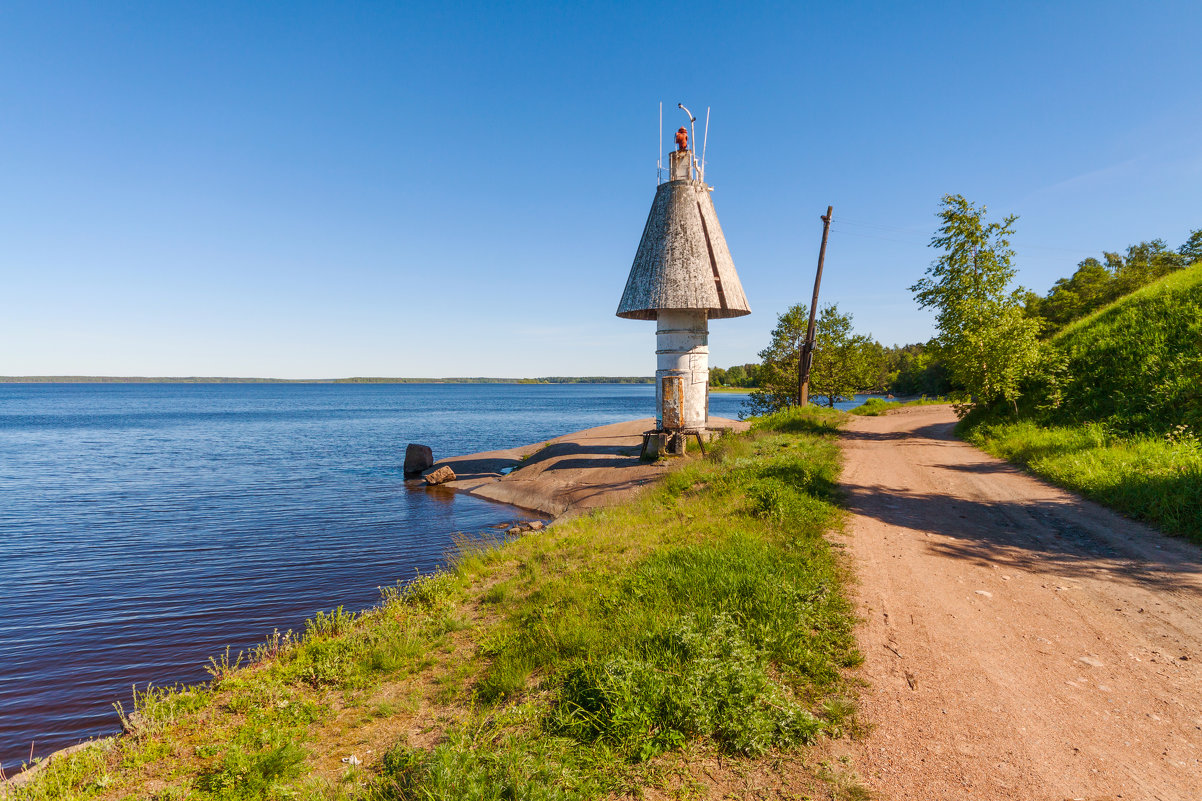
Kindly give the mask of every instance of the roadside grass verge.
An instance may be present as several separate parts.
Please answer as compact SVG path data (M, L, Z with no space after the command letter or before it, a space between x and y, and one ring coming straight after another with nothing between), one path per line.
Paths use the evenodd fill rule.
M893 409L915 406L947 404L948 400L941 398L930 398L924 397L908 401L891 401L876 397L871 397L859 406L849 410L849 413L860 416L880 416Z
M994 455L1019 464L1055 484L1074 491L1129 516L1202 544L1202 441L1184 425L1165 436L1119 434L1098 422L1067 426L1042 426L1030 421L983 420L969 416L961 425L960 432L966 440Z
M463 545L450 570L384 592L382 606L357 615L338 609L310 620L302 634L275 635L243 664L227 655L210 663L213 680L202 686L140 692L125 719L126 735L50 762L26 786L10 788L13 799L461 799L590 799L696 783L680 753L712 754L727 764L751 764L761 756L856 730L852 687L844 672L859 661L840 562L824 534L838 523L835 491L840 459L834 436L841 414L812 408L757 419L750 434L717 441L707 459L684 462L637 500L492 547Z

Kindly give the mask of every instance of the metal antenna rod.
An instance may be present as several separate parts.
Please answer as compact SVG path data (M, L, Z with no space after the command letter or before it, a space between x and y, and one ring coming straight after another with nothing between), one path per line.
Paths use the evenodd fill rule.
M706 151L706 145L708 138L708 128L710 113L710 107L707 107L705 126L703 136L703 145L701 161L701 170L700 179L704 182L706 163L705 155Z
M659 154L657 164L657 185L662 184L662 153L663 149L662 132L662 101L659 102Z
M690 117L690 142L691 144L690 151L695 154L694 146L695 148L695 128L694 124L696 119L691 113L688 108L684 107L682 103L678 103L678 108L682 109ZM696 176L693 173L696 167L696 160L695 155L691 155L690 158L692 165L690 180Z

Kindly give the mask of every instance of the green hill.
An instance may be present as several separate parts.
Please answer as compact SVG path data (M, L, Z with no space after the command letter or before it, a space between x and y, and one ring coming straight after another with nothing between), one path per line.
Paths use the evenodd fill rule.
M961 431L969 441L1000 457L1019 463L1038 475L1135 518L1202 543L1202 264L1160 279L1067 326L1050 340L1052 347L1042 375L1033 381L1018 417L996 410L969 415Z
M1165 433L1180 425L1202 428L1202 263L1162 278L1067 326L1050 340L1064 361L1052 367L1046 401L1060 399L1050 417L1056 423L1103 422L1117 429L1135 433Z

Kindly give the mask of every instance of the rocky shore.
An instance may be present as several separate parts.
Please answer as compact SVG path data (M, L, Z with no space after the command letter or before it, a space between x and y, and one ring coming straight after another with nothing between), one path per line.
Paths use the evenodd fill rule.
M574 515L591 508L616 503L656 480L667 470L670 460L644 461L640 459L643 432L656 427L653 417L582 430L545 441L516 448L466 455L438 461L433 468L450 467L456 479L429 488L432 493L446 488L540 512L556 518ZM726 418L710 417L710 428L742 431L749 427L747 423Z

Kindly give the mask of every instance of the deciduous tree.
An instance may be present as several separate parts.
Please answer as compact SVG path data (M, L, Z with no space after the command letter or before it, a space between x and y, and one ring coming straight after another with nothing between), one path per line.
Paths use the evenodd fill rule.
M822 309L817 323L815 341L815 351L810 378L811 396L825 398L826 405L833 407L839 400L851 400L858 391L876 388L883 357L882 347L868 336L854 333L852 329L852 314L840 314L835 304Z
M1191 231L1191 234L1187 241L1177 250L1186 266L1202 261L1202 229Z
M938 215L942 223L930 243L942 253L927 271L926 276L911 287L921 307L936 309L938 334L935 340L941 360L946 364L953 381L967 388L972 403L986 404L1004 399L1017 408L1020 382L1035 367L1040 349L1038 334L1042 324L1023 313L1023 290L1009 288L1015 272L1011 265L1012 251L1009 242L1017 216L1008 216L1000 222L984 223L985 207L977 208L961 195L945 195Z
M758 354L761 360L758 388L749 395L747 403L753 414L766 414L788 407L796 402L799 352L808 327L808 307L805 303L794 305L779 316L768 346Z
M819 316L815 336L815 352L811 368L810 385L814 397L822 397L830 407L842 399L849 399L858 391L873 386L879 373L882 348L869 337L853 333L851 315L840 313L834 305L823 308ZM780 315L769 345L758 354L762 361L758 377L758 389L749 395L748 404L754 414L769 413L797 403L798 386L798 358L808 325L808 308L806 304L797 304Z

